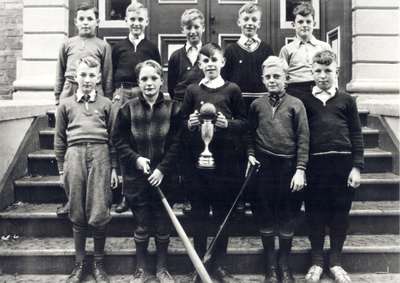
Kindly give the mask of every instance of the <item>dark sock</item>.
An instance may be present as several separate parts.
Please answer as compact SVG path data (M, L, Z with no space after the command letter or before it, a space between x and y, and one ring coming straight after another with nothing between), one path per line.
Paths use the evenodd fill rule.
M94 227L93 229L94 249L94 261L97 262L102 262L104 258L104 252L106 237L106 226L102 226L100 227Z
M266 236L262 235L261 238L263 246L264 251L263 253L265 262L267 267L265 271L267 272L272 268L276 268L277 264L276 262L275 245L275 238L272 234L272 236Z
M157 239L156 238L157 257L156 270L158 271L162 269L166 269L167 267L168 248L169 244L169 240L170 239L161 241Z
M86 254L85 248L86 244L86 242L87 226L82 226L77 224L73 224L73 235L74 239L75 255L75 261L80 263L84 261Z
M345 234L340 235L330 234L330 247L331 245L329 261L330 263L330 267L337 266L341 266L341 256L343 248L344 243L346 238Z
M137 269L141 268L145 270L147 270L147 256L148 252L147 249L148 247L149 241L148 239L144 241L136 241L135 239L136 249L136 253Z
M289 256L291 251L292 245L292 239L294 238L285 238L279 237L279 264L282 269L289 269Z

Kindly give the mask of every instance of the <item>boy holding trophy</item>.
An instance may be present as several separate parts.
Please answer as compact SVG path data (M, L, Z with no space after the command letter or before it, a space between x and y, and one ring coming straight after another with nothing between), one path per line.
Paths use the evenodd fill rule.
M225 65L222 49L212 42L203 46L200 51L199 60L200 67L204 74L204 79L198 84L192 84L187 88L181 111L184 118L185 127L184 142L187 160L185 166L188 178L186 188L191 189L190 193L192 208L192 216L195 223L194 236L194 246L200 257L204 256L207 246L207 232L204 228L204 220L208 218L211 205L214 218L220 224L228 211L238 191L237 185L239 181L234 178L238 175L238 146L239 136L245 132L246 122L246 111L240 88L234 83L224 81L220 74L221 68ZM226 254L228 242L228 234L223 234L218 240L210 262L210 267L216 278L222 282L233 282L237 281L225 269L221 264L221 260Z

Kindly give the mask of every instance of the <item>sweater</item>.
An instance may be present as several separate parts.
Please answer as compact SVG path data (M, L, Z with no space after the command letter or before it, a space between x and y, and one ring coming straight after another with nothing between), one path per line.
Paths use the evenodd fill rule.
M113 89L112 82L113 77L112 70L111 48L109 44L102 40L96 37L85 38L77 36L69 38L60 46L56 70L56 82L54 90L56 97L59 97L63 89L65 80L69 80L74 81L76 73L77 63L80 58L87 56L92 56L98 59L101 65L101 79L103 91L106 97L112 98Z
M132 86L138 86L137 77L135 71L136 66L141 62L151 59L156 61L161 64L161 60L160 55L158 49L150 40L144 39L138 44L136 52L134 46L130 40L127 38L118 42L114 45L112 50L113 72L114 76L113 78L114 84L114 88L119 88L121 83L124 82L132 83Z
M171 56L168 63L168 92L172 98L178 101L183 101L185 92L187 87L191 84L195 83L199 83L204 76L203 72L199 67L197 61L193 66L192 64L187 56L185 45L183 47L175 51Z
M255 152L286 158L296 158L297 162L296 168L305 170L308 162L309 146L309 132L306 111L302 102L298 99L287 94L285 94L274 110L268 100L268 96L266 95L253 101L249 109L249 123L250 135L247 143L249 155L255 155Z
M140 157L145 157L150 159L150 167L153 169L158 169L164 174L170 174L177 160L179 151L181 120L178 103L169 99L164 99L163 93L160 93L152 109L145 99L141 92L138 97L132 98L119 109L115 122L113 132L113 141L118 153L118 155L125 168L132 168L126 172L128 179L135 178L139 176L143 176L143 172L136 168L136 160Z
M224 53L226 60L225 66L222 70L222 75L225 80L236 83L240 88L242 92L265 92L266 89L262 81L262 63L270 56L274 54L270 46L262 40L259 46L254 52L250 52L240 47L238 43L229 44Z
M310 95L301 97L307 112L310 131L310 153L313 155L328 154L351 154L353 159L353 166L362 169L364 165L364 151L363 138L357 106L355 100L348 94L337 91L335 95L327 101L325 106L321 101L310 93Z
M183 101L181 110L185 125L184 127L185 131L184 140L186 161L188 162L187 169L194 170L199 156L204 149L204 143L201 137L200 126L193 131L189 131L187 127L187 122L190 114L197 110L199 111L202 103L212 103L216 108L217 112L221 112L225 116L228 121L228 127L225 129L215 127L213 139L210 144L210 149L214 157L217 175L231 177L237 174L240 151L240 136L245 133L245 129L247 124L246 115L246 108L241 93L240 88L235 84L230 82L226 82L223 86L213 89L209 88L202 84L201 85L193 84L188 87Z
M95 101L87 101L87 109L85 104L82 100L78 102L75 95L62 100L57 108L56 117L56 124L54 142L54 149L59 170L63 172L64 164L64 159L67 147L83 143L108 143L110 146L111 164L113 168L117 167L115 151L111 145L110 135L111 131L111 102L109 99L96 94Z

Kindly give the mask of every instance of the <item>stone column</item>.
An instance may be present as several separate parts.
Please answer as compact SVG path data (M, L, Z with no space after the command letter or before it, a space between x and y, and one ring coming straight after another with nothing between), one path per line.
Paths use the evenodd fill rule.
M372 114L394 116L399 117L399 99L400 71L399 64L400 60L399 41L399 19L400 17L398 0L352 0L352 80L347 86L347 91L357 96L359 107L367 108Z
M55 70L59 47L68 35L68 21L69 13L68 0L24 0L23 15L23 42L22 59L17 62L17 78L14 83L14 87L17 91L14 96L14 99L54 99L53 95L53 91L55 80Z

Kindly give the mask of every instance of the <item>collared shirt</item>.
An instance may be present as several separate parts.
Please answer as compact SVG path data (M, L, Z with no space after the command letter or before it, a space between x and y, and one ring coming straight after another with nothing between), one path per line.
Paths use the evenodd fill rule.
M239 45L246 50L250 51L251 52L255 51L257 49L261 42L260 37L259 39L258 35L254 35L252 38L246 37L246 36L242 34L239 39L238 42Z
M82 101L85 94L79 89L78 89L76 93L76 100L77 102L81 102ZM90 102L94 102L96 99L96 91L94 90L93 89L91 93L89 93L89 98L90 96L89 100Z
M336 92L337 91L335 86L334 86L327 90L323 90L318 87L319 86L314 86L312 92L313 96L320 100L323 104L325 107L327 101L335 96Z
M202 84L208 87L208 88L212 88L214 89L222 86L226 83L220 74L218 77L212 80L208 80L207 78L203 78L199 83L199 85L203 85Z
M186 53L188 57L192 64L193 66L197 60L199 53L200 50L202 46L202 43L200 42L195 46L190 45L190 43L188 42L186 42L185 47Z
M136 52L137 47L144 38L145 38L144 34L139 35L138 38L135 38L130 32L129 34L129 38L130 42L134 45L135 49Z
M294 39L292 42L282 47L279 56L286 61L289 67L288 70L288 74L289 78L288 83L293 83L313 81L312 72L312 59L315 54L320 51L327 50L332 50L329 44L325 42L317 40L313 35L308 42L304 42L299 38Z

